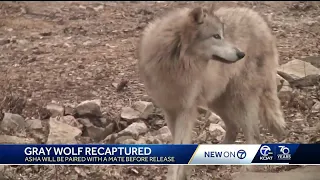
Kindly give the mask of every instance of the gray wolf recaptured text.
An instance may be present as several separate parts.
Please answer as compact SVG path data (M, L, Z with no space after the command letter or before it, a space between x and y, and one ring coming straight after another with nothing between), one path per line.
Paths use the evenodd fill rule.
M213 8L207 9L199 7L192 9L185 8L173 11L149 24L144 31L140 42L138 67L140 75L148 93L154 101L164 112L166 121L172 133L174 144L191 143L191 134L197 115L197 106L206 106L222 118L226 126L226 135L223 143L234 143L241 127L247 143L252 144L260 144L259 119L279 140L285 132L285 123L277 94L276 71L278 64L278 54L275 40L267 24L257 12L246 8ZM169 166L168 179L185 179L186 173L185 166Z

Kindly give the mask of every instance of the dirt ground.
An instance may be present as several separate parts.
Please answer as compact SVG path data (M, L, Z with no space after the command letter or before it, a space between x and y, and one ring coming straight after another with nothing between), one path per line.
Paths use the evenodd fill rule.
M84 100L98 98L102 99L102 106L110 119L117 119L122 107L130 105L134 101L141 99L145 93L144 88L138 77L136 66L137 60L136 49L141 31L149 21L173 8L208 4L209 2L76 2L0 2L0 99L9 94L27 99L26 105L20 108L22 115L27 118L41 118L41 107L47 103L53 101L64 103L78 103ZM221 2L222 5L251 7L267 17L278 40L278 46L280 54L280 65L293 59L320 55L320 2ZM168 167L162 166L45 166L12 166L5 169L5 179L105 179L109 180L118 179L161 179ZM305 143L312 142L317 135L307 130L312 127L319 121L319 117L308 113L308 102L304 102L308 98L320 100L318 89L305 92L302 96L303 102L297 105L283 104L290 131L286 140L288 142ZM193 179L218 179L225 180L230 179L230 173L238 171L238 166L199 166L194 169ZM122 81L128 81L127 85L123 91L117 92L114 84ZM275 166L264 168L264 171L279 171L288 170L289 166L284 167ZM264 133L266 143L274 141L269 133Z

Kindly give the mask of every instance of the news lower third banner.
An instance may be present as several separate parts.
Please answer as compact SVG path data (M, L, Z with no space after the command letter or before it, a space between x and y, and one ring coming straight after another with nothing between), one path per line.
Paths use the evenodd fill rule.
M0 165L28 165L32 164L43 165L55 164L66 165L96 165L100 164L137 165L172 165L176 164L183 165L239 165L262 164L266 165L293 164L297 165L320 164L320 144L268 144L248 145L244 144L232 145L217 144L207 145L198 145L194 144L184 145L175 145L171 144L161 145L113 145L90 144L86 145L0 145Z

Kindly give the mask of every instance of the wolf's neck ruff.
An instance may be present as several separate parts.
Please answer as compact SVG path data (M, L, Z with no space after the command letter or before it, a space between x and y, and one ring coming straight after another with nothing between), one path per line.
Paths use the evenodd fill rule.
M157 48L153 56L158 61L157 64L158 66L162 66L168 71L172 70L182 73L182 71L203 71L208 62L209 58L204 58L196 54L190 50L190 46L194 44L195 39L198 38L199 29L199 25L203 24L205 16L201 13L203 13L200 8L192 10L186 8L179 11L172 12L168 14L168 15L157 20L151 24L145 34L153 34L157 36L152 39L153 43L157 44ZM153 51L151 49L150 53Z

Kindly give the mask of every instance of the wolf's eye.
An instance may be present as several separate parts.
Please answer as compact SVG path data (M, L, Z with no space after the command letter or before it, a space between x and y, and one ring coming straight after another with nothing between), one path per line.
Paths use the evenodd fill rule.
M219 34L215 34L214 33L213 38L217 39L221 39L221 36Z

